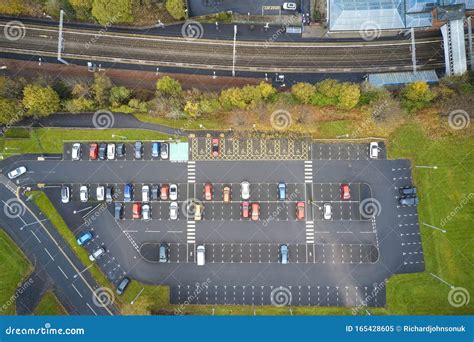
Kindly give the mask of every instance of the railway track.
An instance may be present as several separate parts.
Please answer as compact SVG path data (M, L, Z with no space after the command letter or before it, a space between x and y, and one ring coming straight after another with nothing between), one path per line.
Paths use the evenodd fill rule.
M373 72L411 70L412 65L411 40L384 41L335 43L334 42L314 43L260 42L237 41L235 70L240 71L316 73L321 72ZM146 65L219 70L231 70L233 57L233 42L225 41L200 39L190 40L184 38L151 36L72 29L63 30L64 42L63 57L98 62L113 62ZM21 40L11 41L4 35L0 35L0 45L3 51L15 54L40 54L46 56L55 56L57 52L57 44L58 30L51 27L42 27L38 25L26 25L25 35ZM417 40L417 61L419 69L430 69L442 67L444 62L441 38L427 38ZM6 23L0 21L1 31Z

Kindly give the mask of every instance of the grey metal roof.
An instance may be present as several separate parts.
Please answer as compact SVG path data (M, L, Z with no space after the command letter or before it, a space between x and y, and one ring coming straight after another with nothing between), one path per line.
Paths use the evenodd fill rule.
M373 85L379 87L390 85L400 85L410 83L417 81L425 81L429 83L435 83L439 81L438 77L435 70L423 70L415 73L411 72L401 72L387 73L369 74L368 82Z
M433 18L431 11L434 7L459 4L465 4L466 9L474 9L474 0L329 0L329 27L331 31L360 31L366 29L368 25L373 29L402 29L414 27L427 27L432 25Z

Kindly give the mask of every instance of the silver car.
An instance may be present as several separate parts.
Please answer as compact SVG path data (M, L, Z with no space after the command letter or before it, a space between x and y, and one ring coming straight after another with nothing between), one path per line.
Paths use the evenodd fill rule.
M332 217L332 208L330 203L325 203L323 207L324 219L326 220L330 220Z
M241 196L243 200L248 200L250 197L250 185L248 181L243 181L241 184Z

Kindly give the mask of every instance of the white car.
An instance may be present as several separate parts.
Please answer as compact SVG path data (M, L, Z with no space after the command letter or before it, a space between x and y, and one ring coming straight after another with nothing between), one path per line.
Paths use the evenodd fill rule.
M102 247L100 247L91 254L89 255L89 259L90 261L94 261L101 257L104 253L105 255L105 249Z
M27 170L25 166L21 166L17 168L9 172L8 171L8 176L10 179L14 179L24 174Z
M80 143L74 143L72 147L72 160L80 160L81 154L81 147Z
M107 159L110 160L114 160L115 158L115 144L111 143L110 142L107 146Z
M196 254L197 266L204 266L205 264L205 246L203 245L198 245L196 249Z
M87 202L88 200L89 195L88 192L88 187L86 186L81 186L80 189L80 198L81 202Z
M176 184L170 184L169 192L169 196L170 200L175 201L177 200L178 196L178 188Z
M171 202L169 207L169 211L170 219L172 220L176 220L178 217L178 203L176 202Z
M142 219L145 220L150 220L151 216L151 214L150 205L146 204L145 203L142 207Z
M105 187L103 186L98 186L96 190L96 197L98 201L104 201L105 197Z
M250 197L250 185L248 181L243 181L241 184L241 196L243 200L248 200Z
M380 150L379 146L377 142L371 142L369 146L369 157L372 159L376 159L378 158L378 154Z
M330 203L325 203L323 206L324 219L326 220L330 220L332 217L332 208Z
M292 2L284 2L282 5L283 10L289 10L294 11L298 8L297 7L296 3Z
M142 188L142 202L149 202L150 187L147 185L143 185Z

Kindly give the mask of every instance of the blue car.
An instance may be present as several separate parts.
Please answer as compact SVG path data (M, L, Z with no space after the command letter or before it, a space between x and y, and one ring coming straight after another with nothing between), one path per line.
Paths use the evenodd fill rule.
M280 201L284 201L286 198L286 184L282 182L281 181L278 185L278 198Z
M131 184L126 184L124 188L124 201L127 202L131 202L133 198L133 188Z
M81 246L85 244L92 239L92 234L91 232L87 232L85 233L77 239L77 243L80 247Z
M161 146L160 142L153 142L152 145L152 157L154 158L158 158L160 155Z

